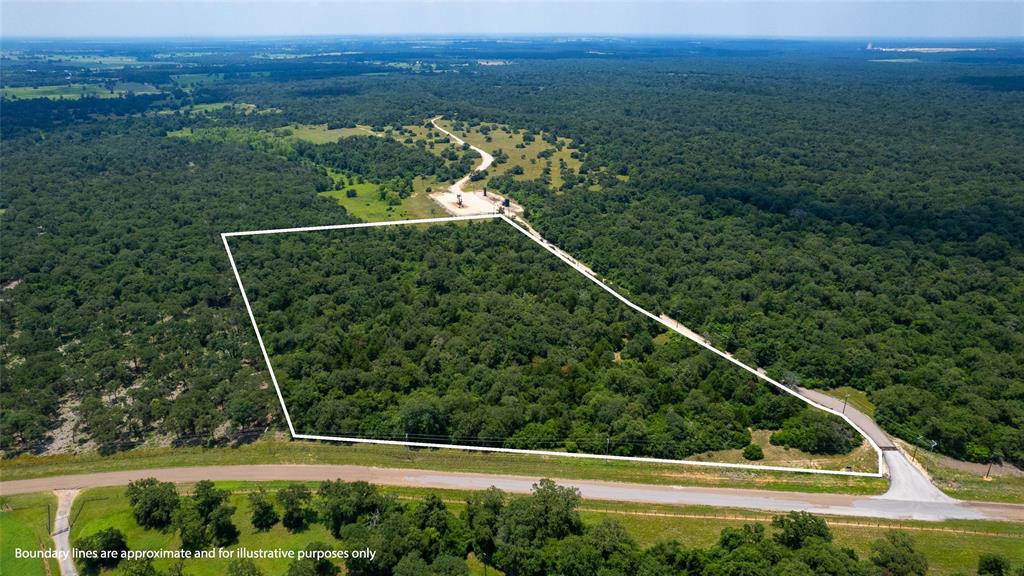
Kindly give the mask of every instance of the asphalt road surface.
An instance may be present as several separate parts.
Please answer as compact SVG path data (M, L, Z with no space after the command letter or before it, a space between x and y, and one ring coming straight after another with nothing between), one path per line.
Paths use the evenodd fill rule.
M703 505L755 509L777 512L800 510L821 514L889 519L941 520L948 519L994 519L1024 522L1024 506L1020 505L955 501L947 498L943 501L908 499L902 494L889 494L881 496L864 496L783 492L760 490L705 488L636 484L589 480L555 479L559 484L577 487L585 499L673 505ZM286 481L361 480L380 485L459 490L481 490L494 486L511 493L528 493L538 477L382 468L346 465L237 465L147 469L40 478L0 482L0 494L79 489L103 486L124 485L131 481L147 477L179 483L208 480Z

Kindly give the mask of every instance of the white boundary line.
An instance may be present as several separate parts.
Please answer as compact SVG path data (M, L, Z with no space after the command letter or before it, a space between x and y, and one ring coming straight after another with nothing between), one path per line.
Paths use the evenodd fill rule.
M885 467L882 452L876 443L846 415L804 397L773 379L703 341L695 339L659 317L635 304L614 290L565 253L531 233L503 214L482 214L476 215L305 227L234 232L220 234L250 319L292 437L300 439L414 447L469 450L476 451L623 461L670 464L752 470L761 470L859 477L885 477ZM234 237L400 225L441 223L446 222L497 219L504 221L597 285L634 310L709 350L774 386L814 407L842 418L871 444L878 457L878 472L859 472L839 470L827 470L777 466L622 456L462 445L303 434L296 432L288 410L228 242L228 237Z

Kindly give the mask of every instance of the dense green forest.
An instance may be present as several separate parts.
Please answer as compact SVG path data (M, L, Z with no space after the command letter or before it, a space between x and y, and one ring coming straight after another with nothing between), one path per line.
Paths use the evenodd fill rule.
M347 217L334 203L310 193L326 178L309 168L237 145L189 143L163 137L159 127L136 128L120 121L18 140L4 149L3 275L5 284L3 314L2 440L5 451L37 445L55 424L60 402L73 402L82 419L81 432L105 447L137 439L156 424L185 442L208 437L228 419L238 428L266 425L270 401L255 345L218 234L239 227L276 227L295 222L337 223Z
M750 445L749 427L777 430L772 440L815 453L846 453L862 443L858 433L834 416L823 416L797 399L777 391L680 338L659 337L661 327L622 304L501 220L491 220L464 225L406 226L231 238L232 250L297 431L310 434L671 458Z
M287 576L335 576L341 563L349 576L468 576L467 556L512 576L581 576L589 574L608 576L668 576L772 575L787 576L925 576L929 563L908 532L893 530L871 542L868 558L860 558L854 550L837 546L827 520L802 511L775 516L768 527L758 522L722 530L716 543L708 548L688 547L669 538L643 549L615 517L586 525L580 516L580 491L545 479L535 484L529 496L511 496L494 487L468 495L459 513L454 513L439 494L431 493L407 503L364 482L324 481L314 491L301 484L289 484L272 493L261 488L248 494L253 528L265 532L281 522L289 531L300 532L317 521L330 531L329 541L313 541L304 550L331 553L369 549L376 553L375 559L351 558L340 561L307 558L291 560ZM179 495L175 485L145 478L132 484L127 491L136 523L148 529L179 533L184 549L199 550L236 544L239 531L231 519L234 508L227 503L231 492L200 481L190 495ZM120 573L136 576L187 576L187 561L158 573L151 560L78 561L85 574L96 574L100 568L120 568ZM131 550L136 543L128 540L118 528L108 528L80 537L75 546L84 550ZM977 572L982 575L1011 574L1011 563L1002 555L982 554ZM251 560L232 560L225 573L229 576L261 576L265 573Z
M650 309L668 314L788 382L822 388L849 385L868 391L884 428L912 442L936 441L942 453L978 461L1000 458L1024 464L1024 116L1024 62L1018 45L967 55L922 55L916 64L895 65L850 44L782 42L628 43L595 40L576 44L538 43L515 46L479 41L471 59L438 45L425 52L402 45L359 45L362 56L319 58L323 45L301 47L308 57L272 62L234 47L212 46L201 55L177 54L163 46L91 46L91 51L126 51L140 60L172 61L203 79L186 83L166 66L90 66L36 58L30 51L3 60L4 87L59 83L69 69L74 82L141 82L160 87L160 95L65 100L5 99L0 114L3 147L2 242L2 407L0 435L5 450L38 449L60 424L59 405L82 406L84 435L113 446L158 427L183 441L206 440L227 420L240 428L264 425L274 412L263 369L216 235L224 231L349 221L341 208L314 193L331 185L319 162L336 161L350 167L376 154L393 159L389 144L336 145L337 150L280 154L243 143L166 138L181 128L271 130L295 123L382 126L416 124L438 114L470 123L489 122L570 138L585 161L560 190L510 178L497 183L526 206L531 224ZM273 113L242 113L230 109L188 114L187 105L242 102ZM427 59L442 73L387 65ZM476 66L479 57L510 59L513 66ZM421 156L436 176L452 166Z

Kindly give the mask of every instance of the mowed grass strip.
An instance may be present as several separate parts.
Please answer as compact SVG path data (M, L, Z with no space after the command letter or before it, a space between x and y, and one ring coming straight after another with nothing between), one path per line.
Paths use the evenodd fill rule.
M143 447L103 456L95 452L77 455L21 456L0 461L0 470L6 480L107 471L170 467L245 464L345 464L395 468L472 472L572 479L583 479L670 485L745 488L821 493L882 494L887 488L887 481L880 478L837 476L802 473L723 469L671 464L657 464L582 458L478 452L450 449L417 450L404 447L366 444L347 445L339 443L296 441L269 435L254 442L236 447L201 448L197 447Z
M53 542L50 535L57 505L56 497L51 493L35 493L0 497L0 575L46 576L59 574L59 568L56 560L17 558L15 549L32 550L46 550L53 549Z

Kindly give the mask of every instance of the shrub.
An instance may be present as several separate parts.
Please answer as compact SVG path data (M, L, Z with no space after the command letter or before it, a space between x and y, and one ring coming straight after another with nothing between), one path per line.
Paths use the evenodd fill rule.
M752 443L745 447L742 454L745 459L754 461L758 460L762 460L764 458L764 454L763 450L760 445Z

